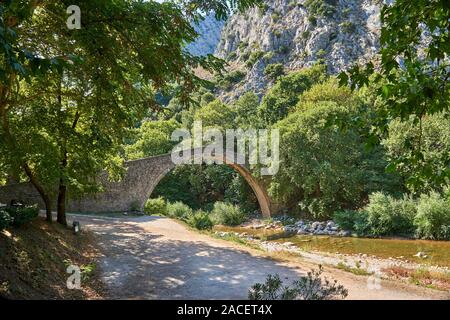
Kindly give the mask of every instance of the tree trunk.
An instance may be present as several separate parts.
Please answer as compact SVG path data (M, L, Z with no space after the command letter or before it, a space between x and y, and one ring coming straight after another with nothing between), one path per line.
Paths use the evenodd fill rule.
M0 111L1 129L3 130L3 134L7 144L10 148L10 152L14 152L18 149L17 144L10 130L9 122L7 114L7 102L10 97L12 89L16 80L16 74L11 74L9 78L9 82L7 86L0 84ZM20 167L24 170L30 180L30 182L36 189L42 198L46 208L46 219L48 222L52 222L51 200L49 195L45 191L45 190L34 175L26 160L27 159L20 159L19 163L21 163ZM14 25L13 24L10 18L10 26Z
M22 167L25 172L29 178L31 183L35 188L38 192L43 200L44 203L46 208L46 219L48 222L52 222L51 200L49 196L45 191L44 189L37 180L32 172L32 171L28 165L29 164L24 164Z
M63 179L60 179L59 186L58 198L57 203L57 222L63 225L67 225L66 214L66 207L65 209L66 199L67 188L63 183Z
M64 225L67 225L66 212L66 207L67 187L64 182L62 175L59 181L59 187L57 205L57 222ZM63 147L62 145L63 152L61 164L61 174L67 168L68 160L68 153L66 147L66 143L65 141ZM72 130L75 130L80 117L80 114L77 110L74 120L72 124ZM61 106L61 94L59 94L58 98L58 102Z

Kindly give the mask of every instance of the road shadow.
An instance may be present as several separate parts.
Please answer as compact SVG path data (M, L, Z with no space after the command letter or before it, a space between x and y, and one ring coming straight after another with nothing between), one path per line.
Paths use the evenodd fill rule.
M243 299L247 298L249 288L256 282L264 282L267 275L277 273L288 283L296 279L302 274L299 270L287 267L269 259L253 256L248 253L238 249L218 247L210 244L205 241L190 241L170 240L165 235L146 231L134 220L130 223L126 220L108 220L92 218L79 218L92 230L97 234L99 243L104 249L104 256L101 260L99 266L102 272L102 277L109 289L109 298L116 299ZM141 217L138 222L150 222L166 218L152 217ZM172 226L175 222L166 219Z

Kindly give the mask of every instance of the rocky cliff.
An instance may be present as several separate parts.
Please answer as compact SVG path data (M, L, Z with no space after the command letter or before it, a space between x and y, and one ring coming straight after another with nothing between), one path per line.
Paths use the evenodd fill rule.
M199 36L196 41L188 45L187 48L190 53L197 56L200 56L214 53L220 40L221 36L221 32L225 23L224 21L220 21L215 19L214 15L210 15L205 17L206 18L194 26L194 27Z
M232 100L238 97L246 91L253 91L262 95L273 80L266 70L269 65L281 64L286 71L294 70L309 66L320 60L324 61L327 65L330 73L336 73L352 65L356 62L364 62L373 58L379 47L380 15L380 0L268 0L262 8L253 8L242 14L236 14L230 18L223 29L220 41L216 50L216 55L228 61L230 65L230 70L239 70L245 75L239 83L235 83L220 93L224 100Z

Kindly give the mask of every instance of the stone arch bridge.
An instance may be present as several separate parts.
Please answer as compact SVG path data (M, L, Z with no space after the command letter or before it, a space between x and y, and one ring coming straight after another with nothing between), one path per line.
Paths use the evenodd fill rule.
M163 155L125 162L126 171L125 175L121 181L117 182L113 182L108 179L107 173L103 172L99 177L100 181L104 187L105 191L75 199L70 197L66 206L68 212L91 212L95 213L129 211L133 206L137 206L142 209L145 203L163 177L176 166L173 162L170 154ZM223 163L229 166L239 173L248 183L256 195L263 217L270 217L275 210L275 205L271 200L264 186L259 179L256 179L244 165L235 164L236 153L225 153L221 156ZM33 204L37 203L44 209L44 205L38 193L30 183L16 183L0 187L0 203L9 203L12 199L21 201L26 204ZM206 157L203 154L203 161L208 161L219 160L218 156L211 155ZM195 149L191 150L192 159L199 155Z

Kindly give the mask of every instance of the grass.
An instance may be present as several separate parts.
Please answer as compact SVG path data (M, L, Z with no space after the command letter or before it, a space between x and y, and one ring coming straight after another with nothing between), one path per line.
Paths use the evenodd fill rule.
M340 262L335 266L339 269L344 271L349 272L355 275L362 276L368 276L373 274L374 273L370 272L359 266L355 267L351 267L342 262Z

